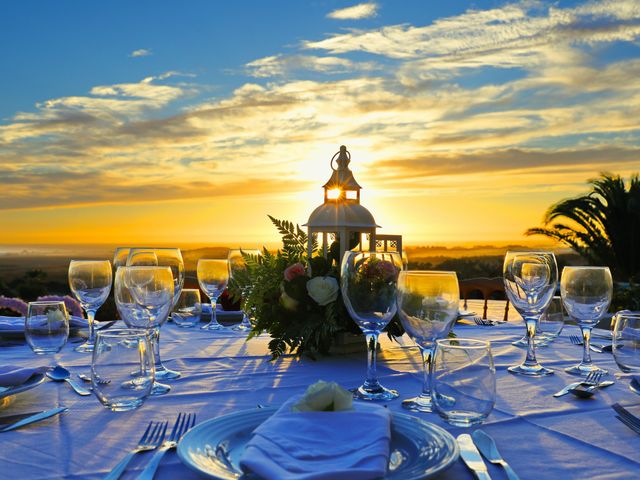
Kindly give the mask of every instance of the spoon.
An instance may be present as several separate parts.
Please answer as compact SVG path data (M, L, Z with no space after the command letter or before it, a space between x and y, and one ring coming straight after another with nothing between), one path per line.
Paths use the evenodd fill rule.
M84 396L91 395L91 391L88 390L78 385L72 380L70 378L70 372L65 368L59 365L46 372L46 376L55 381L65 381L70 384L74 391L80 395Z
M598 388L596 385L590 386L586 386L582 384L570 389L570 393L580 398L589 398L594 395L595 390Z

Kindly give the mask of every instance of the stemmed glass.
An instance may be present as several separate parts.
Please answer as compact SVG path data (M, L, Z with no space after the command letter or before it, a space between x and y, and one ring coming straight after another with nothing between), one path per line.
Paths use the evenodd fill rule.
M226 259L200 259L197 264L197 276L200 287L207 295L210 298L212 311L211 316L211 321L200 328L207 330L220 330L225 328L217 321L216 308L217 298L222 294L227 286L229 278L229 261Z
M95 344L95 339L94 320L96 312L108 297L111 289L112 277L111 263L107 260L71 260L69 267L68 276L70 288L73 294L81 304L87 315L89 330L89 338L85 342L74 349L79 352L92 352Z
M118 267L114 284L114 294L116 306L121 317L130 328L143 328L148 330L153 345L154 363L160 362L159 341L159 330L161 325L165 323L172 306L173 292L173 278L169 267L145 266ZM157 377L155 377L151 395L161 395L170 391L170 386L157 382Z
M403 265L400 255L396 253L345 252L341 266L341 292L346 307L351 317L364 333L366 340L368 353L367 376L363 384L354 391L354 397L363 400L384 401L393 399L398 396L398 392L388 389L381 385L377 377L376 364L376 359L378 336L394 316L397 310L396 303L396 295L398 274L401 270Z
M403 407L412 411L425 412L432 412L431 381L432 364L436 346L436 341L447 336L457 317L460 296L457 276L455 272L437 271L405 271L400 273L397 293L398 313L402 324L407 334L412 338L419 348L422 354L424 378L422 391L419 396L402 401Z
M535 336L540 318L551 302L556 288L558 277L556 260L554 254L549 252L506 252L503 269L503 277L506 293L509 300L525 321L528 346L526 357L522 364L507 368L510 373L532 376L544 376L553 374L553 371L540 365L536 359L535 350Z
M174 286L171 309L176 305L180 297L184 282L185 272L184 264L180 249L176 248L136 248L129 249L127 260L127 266L158 266L169 267L171 270ZM158 337L158 349L155 360L155 378L162 380L170 380L179 378L182 373L169 369L162 364L159 351L159 337L160 333L158 329L157 335Z
M256 249L252 250L234 249L229 251L228 258L231 278L239 280L241 294L244 305L242 309L243 313L242 321L239 325L235 325L231 330L240 331L250 331L252 327L248 313L253 314L252 312L247 312L246 301L252 290L252 286L248 274L248 270L246 261L246 257L259 262L262 252Z
M565 267L562 272L560 285L562 301L569 315L576 320L582 331L584 348L582 361L577 365L564 369L567 373L579 375L587 375L592 371L600 371L607 374L607 371L593 364L590 354L590 344L591 330L607 311L612 299L613 285L612 277L608 267L575 266L577 267Z

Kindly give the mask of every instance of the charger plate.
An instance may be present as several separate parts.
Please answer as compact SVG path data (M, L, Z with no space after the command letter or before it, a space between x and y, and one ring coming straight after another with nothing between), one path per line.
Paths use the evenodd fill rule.
M254 430L278 409L272 407L259 409L240 411L203 422L190 430L183 436L177 448L178 456L185 465L208 478L219 480L256 479L254 475L241 473L239 466L239 459ZM409 415L398 413L392 413L391 432L391 451L389 468L384 480L415 480L428 478L449 467L459 457L459 450L453 437L444 429Z

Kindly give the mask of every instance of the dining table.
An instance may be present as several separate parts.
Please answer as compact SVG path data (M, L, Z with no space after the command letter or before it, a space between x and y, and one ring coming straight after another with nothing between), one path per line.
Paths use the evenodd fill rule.
M113 412L104 408L95 396L79 396L64 382L45 381L35 388L0 400L0 417L64 406L70 409L65 413L25 427L0 434L0 479L95 479L104 477L137 443L150 421L169 421L170 427L179 412L196 413L197 423L235 412L280 405L318 380L334 381L346 388L358 387L366 373L365 348L360 352L311 358L288 355L272 360L268 350L269 335L263 334L247 341L247 333L229 330L209 331L198 328L180 328L171 322L162 327L161 342L162 358L167 367L182 373L180 378L170 381L171 391L165 395L148 398L140 408L126 412ZM402 399L414 396L421 390L423 377L421 354L406 336L393 340L382 335L377 370L381 383L400 392L400 398L384 403L393 413L407 414L442 427L454 436L481 428L493 438L500 452L521 479L623 479L640 478L640 436L616 419L611 405L617 402L636 414L640 414L640 397L629 389L629 378L620 372L611 353L592 353L593 360L610 373L604 378L616 380L615 385L597 391L593 397L584 400L570 394L555 399L552 394L577 379L563 370L579 361L583 348L571 343L568 336L580 334L577 326L567 324L557 339L549 345L537 349L538 360L556 374L538 378L510 374L506 369L522 361L526 351L511 344L524 335L524 323L516 314L510 314L509 322L492 325L478 325L472 321L460 321L452 328L456 337L490 340L496 370L497 390L495 407L483 424L466 428L450 426L435 413L413 413L402 409ZM35 355L27 345L18 341L0 346L0 365L41 366L64 365L75 377L90 370L91 354L74 352L72 340L56 355ZM202 477L182 463L174 449L163 457L155 477L159 479L194 479ZM439 479L473 479L473 474L459 458L452 466L433 477ZM121 478L136 478L152 457L153 451L135 455ZM502 320L504 312L504 302L492 301L487 317ZM492 479L507 479L502 466L486 463ZM482 309L481 305L470 302L469 309Z

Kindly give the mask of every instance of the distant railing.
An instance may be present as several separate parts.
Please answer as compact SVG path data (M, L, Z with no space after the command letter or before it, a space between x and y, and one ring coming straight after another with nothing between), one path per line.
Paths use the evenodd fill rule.
M504 321L508 321L509 307L509 301L506 297L504 285L502 277L496 278L477 278L461 280L459 282L461 298L465 301L463 305L465 310L467 309L467 300L474 294L479 294L480 298L484 299L483 319L487 319L488 300L493 299L506 299L506 303L504 313Z

